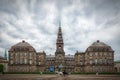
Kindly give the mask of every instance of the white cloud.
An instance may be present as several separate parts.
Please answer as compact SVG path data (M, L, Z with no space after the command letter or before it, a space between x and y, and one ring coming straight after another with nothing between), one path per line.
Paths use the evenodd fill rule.
M119 44L117 43L120 43L118 37L120 33L119 31L120 27L119 20L120 22L120 15L119 17L120 10L120 6L118 6L120 3L119 1L112 2L114 1L110 0L112 1L103 1L105 0L98 1L90 0L92 1L82 0L74 0L76 1L70 0L60 0L62 1L56 0L52 0L54 1L48 0L46 1L42 0L36 1L38 0L31 0L27 1L21 0L15 0L17 1L11 0L13 1L0 1L0 49L0 53L4 52L5 48L9 49L11 46L23 40L24 39L32 45L37 51L41 51L45 50L47 54L54 54L56 46L56 42L58 27L59 20L61 20L62 29L64 41L65 46L64 47L66 54L73 54L77 51L76 50L84 52L87 48L90 45L95 41L99 39L99 40L109 44L115 49L115 60L119 59L118 55L120 50L119 49Z

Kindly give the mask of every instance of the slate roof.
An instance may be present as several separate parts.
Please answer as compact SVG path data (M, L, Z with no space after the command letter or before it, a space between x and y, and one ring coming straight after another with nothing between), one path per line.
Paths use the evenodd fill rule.
M8 51L35 51L35 50L27 41L26 43L23 39L23 41L16 44L12 46L10 50Z
M99 46L109 46L103 42L101 42L98 40L91 45L92 46L96 46L94 47Z
M109 51L113 51L113 48L112 50L111 46L108 45L103 42L100 42L98 39L97 41L92 43L93 44L89 46L86 50L87 51L98 51L96 52L100 51L100 52L104 51L108 52Z

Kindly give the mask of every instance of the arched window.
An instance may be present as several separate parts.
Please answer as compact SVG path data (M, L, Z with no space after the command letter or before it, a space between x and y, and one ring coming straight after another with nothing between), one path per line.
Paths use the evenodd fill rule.
M109 53L109 56L112 56L112 53Z
M95 54L97 57L98 53L98 52L96 52Z
M32 64L32 60L30 60L29 63Z
M61 49L61 45L59 45L59 49Z
M38 65L41 65L41 63L40 61Z
M59 55L58 59L62 59L61 55L60 57Z
M24 59L24 63L27 64L27 59Z
M22 64L22 57L20 60L20 64Z
M107 64L107 60L105 58L104 63Z
M10 63L13 64L13 60L11 60Z
M17 57L18 54L16 52L15 56Z
M32 53L30 53L30 59L32 59Z
M100 52L100 56L102 57L102 52Z
M95 64L99 63L98 62L97 58L96 60L95 58Z
M90 64L92 64L92 60L90 60Z
M90 56L92 56L92 53L89 53Z
M82 61L81 63L80 61L80 65L83 65Z
M22 53L20 53L20 56L22 56Z
M27 56L27 53L24 53L25 56Z
M18 58L15 58L15 63L18 64Z
M102 64L102 59L100 59L100 64Z
M105 51L104 55L106 56L107 54Z
M11 60L14 56L14 53L10 53L10 58Z

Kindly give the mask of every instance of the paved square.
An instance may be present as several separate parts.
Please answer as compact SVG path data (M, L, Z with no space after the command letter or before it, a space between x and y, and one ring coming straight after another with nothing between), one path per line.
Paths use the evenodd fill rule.
M99 76L93 75L74 75L64 76L66 77L62 76L50 75L46 75L32 74L6 74L4 75L0 75L0 80L120 80L120 75L97 75Z

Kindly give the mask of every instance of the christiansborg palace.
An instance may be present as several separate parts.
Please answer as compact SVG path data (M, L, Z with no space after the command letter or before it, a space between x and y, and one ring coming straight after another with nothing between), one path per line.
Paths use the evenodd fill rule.
M114 72L114 50L108 45L103 42L102 42L98 40L97 41L92 43L86 50L85 52L76 52L75 55L66 55L64 49L64 43L62 35L62 31L61 26L59 26L56 43L56 50L54 55L45 55L47 54L43 51L44 52L36 52L36 50L27 42L23 40L23 41L18 43L14 45L10 48L9 53L8 70L6 71L13 72L30 72L47 71L51 71L51 67L53 71L55 70L60 71L65 70L71 72Z

